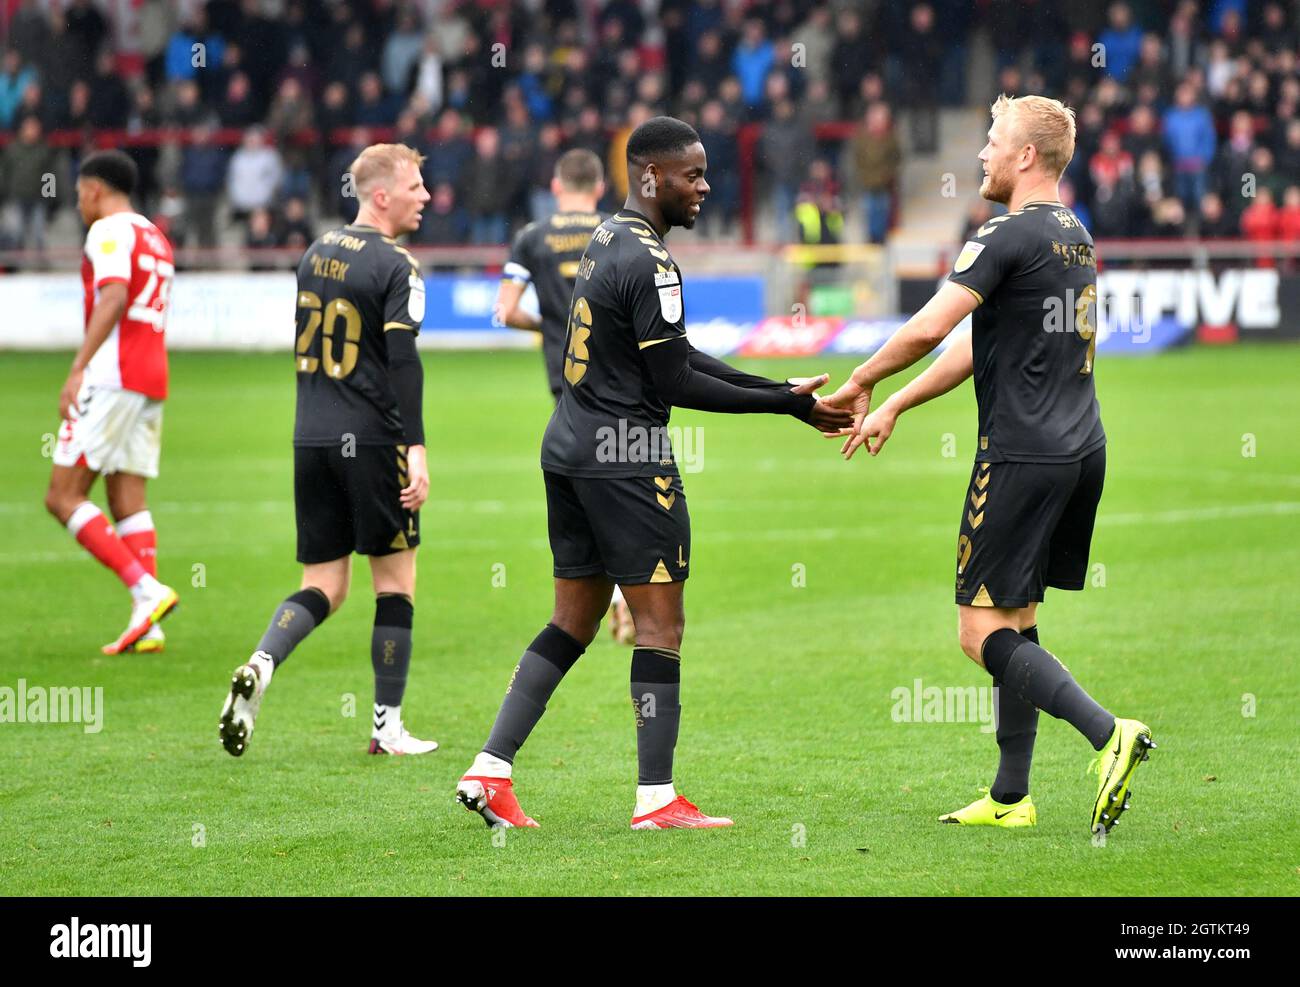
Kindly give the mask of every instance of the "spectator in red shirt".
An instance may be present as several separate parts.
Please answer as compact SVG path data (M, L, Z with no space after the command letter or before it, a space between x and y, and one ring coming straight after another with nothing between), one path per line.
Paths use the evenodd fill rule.
M1300 185L1291 185L1286 188L1283 198L1283 206L1278 215L1278 239L1294 242L1300 240Z
M1133 157L1122 148L1119 136L1113 131L1107 131L1102 137L1099 150L1091 157L1090 170L1093 182L1099 185L1116 185L1131 176L1133 171Z
M1263 186L1258 189L1254 202L1243 211L1241 219L1241 228L1243 236L1252 241L1265 242L1278 239L1280 213L1275 204L1272 190L1267 186ZM1262 250L1258 253L1256 263L1257 267L1274 267L1274 261L1267 251Z

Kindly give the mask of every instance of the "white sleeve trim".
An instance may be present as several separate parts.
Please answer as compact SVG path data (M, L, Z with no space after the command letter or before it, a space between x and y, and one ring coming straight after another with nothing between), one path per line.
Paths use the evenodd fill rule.
M517 262L511 261L506 263L503 269L503 278L515 281L519 283L525 284L531 281L531 272L526 268Z

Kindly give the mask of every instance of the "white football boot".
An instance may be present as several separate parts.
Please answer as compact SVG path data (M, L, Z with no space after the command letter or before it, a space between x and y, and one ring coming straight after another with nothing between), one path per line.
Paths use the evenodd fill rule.
M368 753L373 754L381 754L400 755L429 753L437 750L439 745L435 740L423 740L415 737L400 723L398 730L372 736Z
M400 706L383 706L375 705L372 732L368 753L397 755L422 754L436 751L439 745L436 741L419 739L410 734L401 719Z
M221 741L227 752L236 757L241 756L248 746L262 699L270 680L270 673L265 670L273 667L273 658L264 652L258 650L248 662L238 667L233 674L231 688L222 710L219 726Z

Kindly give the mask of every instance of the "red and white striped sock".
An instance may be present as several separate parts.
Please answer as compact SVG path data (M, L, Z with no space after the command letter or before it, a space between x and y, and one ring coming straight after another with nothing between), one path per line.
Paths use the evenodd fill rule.
M148 575L142 563L114 531L100 509L87 500L74 509L67 523L68 530L82 546L104 565L113 570L128 588L132 588Z
M157 577L156 534L150 511L146 509L135 513L119 520L116 526L117 534L130 551L135 555L149 575Z

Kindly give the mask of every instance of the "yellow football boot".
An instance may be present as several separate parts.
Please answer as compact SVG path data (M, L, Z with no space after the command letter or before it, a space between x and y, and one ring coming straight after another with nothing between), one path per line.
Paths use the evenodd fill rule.
M1098 790L1091 817L1090 827L1093 834L1100 830L1109 832L1120 816L1129 806L1129 785L1138 765L1149 758L1149 751L1157 746L1152 740L1150 727L1136 720L1116 718L1114 730L1107 744L1091 763L1090 770L1099 775Z
M981 789L987 793L980 799L963 808L939 817L941 823L968 825L982 825L1004 827L1023 827L1036 825L1036 810L1029 795L1011 805L1005 805L992 799L985 789Z

